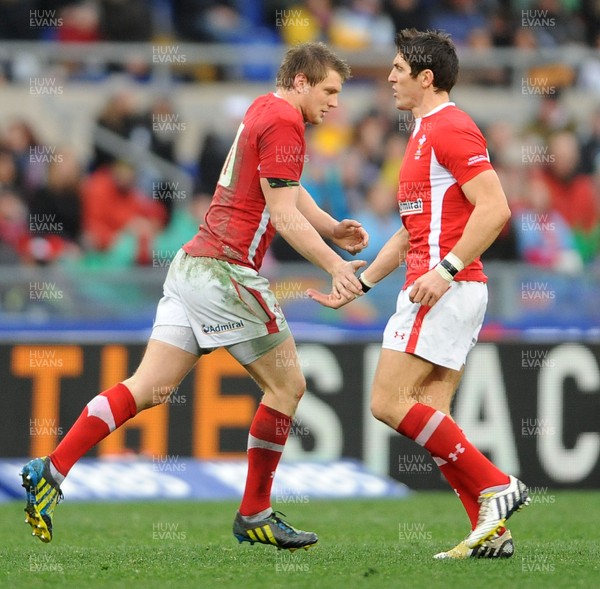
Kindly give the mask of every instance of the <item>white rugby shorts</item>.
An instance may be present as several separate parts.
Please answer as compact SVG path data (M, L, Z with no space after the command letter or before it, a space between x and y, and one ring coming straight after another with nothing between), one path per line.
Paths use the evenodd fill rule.
M275 296L269 288L269 281L254 270L247 267L208 257L193 257L180 249L171 263L163 288L163 295L158 304L151 338L175 345L187 351L200 355L224 346L243 364L248 364L261 356L290 336L287 323Z
M474 347L481 329L488 300L486 283L470 281L458 281L452 283L450 288L432 308L413 303L408 299L412 285L400 291L397 301L396 311L390 318L384 331L382 347L388 349L414 354L434 364L460 371L469 352Z

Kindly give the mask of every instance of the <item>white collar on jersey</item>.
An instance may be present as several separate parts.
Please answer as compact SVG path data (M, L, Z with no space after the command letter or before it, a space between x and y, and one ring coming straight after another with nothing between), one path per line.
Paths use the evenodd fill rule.
M429 112L421 117L419 118L424 118L432 115L438 112L444 108L448 106L455 106L454 102L448 101L450 102L446 102L439 105Z
M415 119L415 123L414 128L412 132L412 137L416 137L416 136L420 129L421 123L423 118L428 117L438 112L444 108L448 106L455 106L455 102L446 102L439 105L429 112L421 117Z

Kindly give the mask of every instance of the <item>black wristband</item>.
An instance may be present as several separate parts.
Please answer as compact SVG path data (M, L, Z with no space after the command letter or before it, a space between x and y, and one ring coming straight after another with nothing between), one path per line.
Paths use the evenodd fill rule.
M440 266L441 266L448 271L450 275L454 278L459 271L453 264L446 259L445 258L440 261Z
M359 275L358 279L361 284L362 288L363 293L367 293L372 287L367 286L362 279L362 276Z

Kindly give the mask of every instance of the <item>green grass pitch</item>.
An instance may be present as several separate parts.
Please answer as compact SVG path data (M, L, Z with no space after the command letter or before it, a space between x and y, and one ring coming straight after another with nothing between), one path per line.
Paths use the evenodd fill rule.
M54 541L47 545L30 536L30 529L24 524L23 503L0 504L0 587L8 589L35 588L114 588L273 589L449 588L472 589L485 588L591 588L600 586L600 492L555 492L549 491L509 521L516 543L516 554L509 560L434 561L432 554L451 547L467 533L466 516L452 492L421 492L403 500L357 500L315 501L279 506L295 526L318 532L321 541L313 548L292 553L260 545L238 544L230 532L236 506L233 502L63 503L56 510Z

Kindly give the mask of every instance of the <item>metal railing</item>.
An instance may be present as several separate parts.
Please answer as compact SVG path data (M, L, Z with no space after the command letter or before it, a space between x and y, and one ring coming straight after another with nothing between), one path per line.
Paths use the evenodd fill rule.
M69 43L17 41L3 41L0 45L0 60L11 61L27 56L37 60L42 70L46 70L53 64L64 62L94 66L107 63L125 65L133 60L151 68L153 81L160 84L172 79L177 70L199 66L223 66L237 69L241 65L270 66L277 67L286 49L286 45L260 44L202 44L174 42L170 43ZM578 45L559 46L561 47L525 50L518 48L497 48L481 49L459 48L458 52L462 70L486 72L491 68L506 68L510 69L513 88L520 87L532 67L548 64L562 64L577 70L586 59L600 59L600 50ZM374 48L357 51L338 50L339 54L347 60L352 67L359 68L364 75L371 71L377 76L382 68L389 68L394 48Z
M154 266L116 269L87 270L77 266L31 267L26 266L0 267L0 339L12 340L26 332L64 329L97 330L150 329L170 260L161 258ZM500 337L520 332L560 334L565 337L600 341L600 267L592 267L584 274L570 275L541 270L523 263L509 262L488 262L484 266L489 279L489 301L486 324L497 326ZM305 262L278 264L265 272L289 320L307 325L328 337L342 329L356 330L356 337L378 337L387 319L394 311L397 294L404 281L404 272L402 268L380 284L356 304L363 305L369 320L356 322L352 314L342 311L323 314L323 309L303 294L308 285L326 291L331 287L327 275Z

